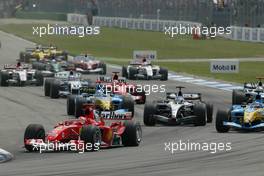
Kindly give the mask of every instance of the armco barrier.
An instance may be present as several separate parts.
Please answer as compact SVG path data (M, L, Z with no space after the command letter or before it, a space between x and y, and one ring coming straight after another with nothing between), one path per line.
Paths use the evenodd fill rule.
M165 27L172 26L179 26L180 24L183 26L199 26L203 25L201 23L185 21L178 21L164 20L142 19L129 18L113 17L98 17L98 16L93 18L93 24L97 26L116 27L121 28L141 30L158 31L159 31L163 32ZM217 35L228 39L235 40L254 42L264 42L264 28L255 28L243 27L231 26L232 32L230 35ZM87 25L86 15L74 14L67 14L67 21L71 23Z
M93 20L93 24L97 26L116 27L120 28L133 29L139 30L160 31L164 31L165 26L179 26L180 24L183 26L201 26L201 23L192 22L186 21L177 21L163 20L143 19L128 18L114 17L94 17ZM78 24L82 24L87 25L86 15L74 14L67 14L67 21L71 23Z

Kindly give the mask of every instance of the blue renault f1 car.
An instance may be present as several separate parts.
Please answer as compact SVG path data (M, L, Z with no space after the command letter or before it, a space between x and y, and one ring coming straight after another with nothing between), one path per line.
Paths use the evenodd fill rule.
M67 114L70 115L75 115L76 118L80 117L83 113L83 109L85 109L85 105L90 104L94 104L96 109L100 111L108 111L112 113L115 113L115 111L121 112L121 111L125 113L127 112L131 112L133 118L134 112L134 101L131 96L128 96L116 94L108 94L99 90L96 90L95 94L91 94L73 95L68 96L67 103Z
M218 111L216 117L216 128L217 132L223 133L228 132L231 128L234 129L241 130L256 131L260 131L264 130L264 106L263 101L260 94L257 94L252 103L239 105L233 105L230 110L225 111L221 110Z

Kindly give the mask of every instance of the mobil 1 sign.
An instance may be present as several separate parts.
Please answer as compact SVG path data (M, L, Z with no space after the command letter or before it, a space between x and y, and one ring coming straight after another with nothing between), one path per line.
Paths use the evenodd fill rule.
M239 60L211 60L210 69L212 74L213 73L239 73Z

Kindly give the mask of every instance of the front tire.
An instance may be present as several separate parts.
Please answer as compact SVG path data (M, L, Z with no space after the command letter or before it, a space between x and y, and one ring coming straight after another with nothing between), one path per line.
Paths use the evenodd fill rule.
M229 131L230 129L230 127L226 126L224 126L223 122L225 122L229 121L230 112L228 111L219 110L216 115L216 121L215 125L217 132L221 133L225 133Z
M91 150L91 151L95 151L99 150L101 142L101 132L99 128L99 127L91 125L87 126L84 126L81 128L80 139L84 141L84 146L88 145L86 144L92 145Z
M43 126L39 124L31 124L29 125L28 125L25 131L24 136L24 143L25 143L27 139L42 139L44 143L45 137L45 131ZM25 144L26 151L27 149L29 152L33 151L33 146L31 145L27 145Z
M75 113L75 103L76 95L69 95L67 98L67 114L70 115L74 115Z
M122 135L122 142L124 146L139 146L140 143L142 139L142 131L141 127L139 123L135 123L132 121L127 121L124 123L125 129L125 130L123 134Z
M83 105L86 101L85 102L85 98L78 96L75 98L75 113L74 114L76 118L81 117L79 116L83 115Z

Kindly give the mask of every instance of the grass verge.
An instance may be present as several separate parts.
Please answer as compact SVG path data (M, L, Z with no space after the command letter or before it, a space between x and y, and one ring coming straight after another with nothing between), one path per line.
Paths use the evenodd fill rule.
M45 45L54 44L60 48L66 49L71 53L76 55L80 53L88 52L98 57L111 57L121 59L119 60L107 60L109 63L121 65L127 64L127 60L121 58L131 58L133 50L157 50L159 59L170 58L214 58L255 57L264 56L263 44L224 40L219 38L214 40L193 41L190 37L180 37L173 39L166 37L163 33L140 31L127 30L111 28L102 28L100 35L81 38L74 36L48 36L40 37L31 35L33 31L32 28L33 24L12 24L8 25L0 25L0 30L15 34L28 40ZM256 76L263 76L264 62L240 62L240 74L211 74L209 68L209 62L197 62L193 63L189 62L161 62L158 64L176 72L182 72L190 74L224 80L226 81L242 83L246 81L253 81ZM34 24L34 26L45 26L48 24Z

